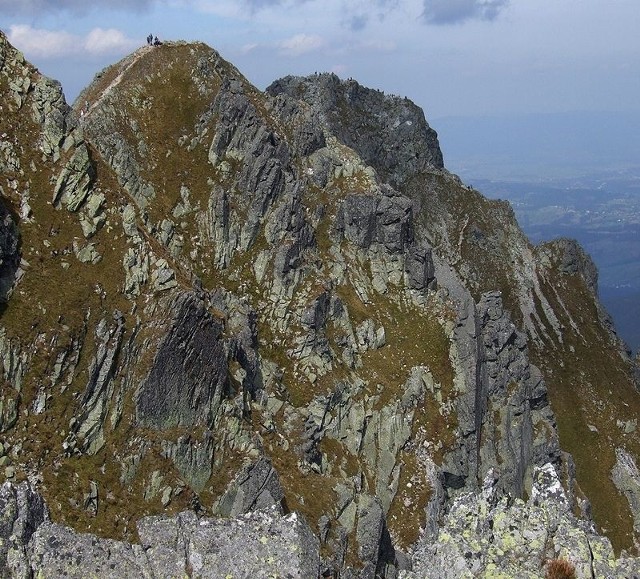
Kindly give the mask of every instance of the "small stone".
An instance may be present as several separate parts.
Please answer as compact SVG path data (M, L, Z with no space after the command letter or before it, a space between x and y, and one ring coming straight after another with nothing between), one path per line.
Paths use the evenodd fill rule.
M136 213L135 209L133 205L130 204L124 207L122 218L123 228L126 235L131 237L137 235Z
M177 282L174 271L170 268L165 260L161 259L156 263L157 267L152 274L152 281L154 285L154 289L158 291L166 290L171 288L177 286Z
M90 243L84 247L80 248L77 242L74 241L73 246L74 252L78 260L84 263L96 264L100 261L102 257L95 248L96 244L94 243Z
M172 488L168 485L163 491L161 501L163 507L167 507L171 501L172 493Z
M5 469L5 475L6 479L11 479L15 477L15 468L12 466L7 466Z

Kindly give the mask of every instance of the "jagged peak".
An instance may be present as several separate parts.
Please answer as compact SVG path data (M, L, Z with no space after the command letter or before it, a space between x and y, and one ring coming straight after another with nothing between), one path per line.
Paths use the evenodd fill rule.
M555 265L562 274L576 274L580 275L589 289L597 296L598 290L598 270L590 255L584 249L577 240L569 238L559 238L542 243L536 248L539 254L541 253L551 260L556 262Z
M356 151L366 163L372 166L394 186L401 186L414 175L422 171L445 168L436 132L427 123L423 110L406 97L387 95L380 91L362 86L354 79L342 80L334 73L323 73L302 77L288 76L278 80L267 87L266 92L273 95L284 94L305 101L324 118L330 130L342 142Z
M13 46L4 32L0 29L0 71L11 81L18 80L12 77L21 76L26 77L38 72L37 69L26 60L22 52Z
M0 65L3 64L6 56L6 53L10 50L18 53L19 51L12 46L5 33L0 29Z

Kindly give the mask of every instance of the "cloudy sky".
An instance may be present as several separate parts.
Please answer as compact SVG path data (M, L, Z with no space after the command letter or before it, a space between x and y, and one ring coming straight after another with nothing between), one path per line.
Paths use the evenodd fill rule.
M0 27L41 71L61 81L70 102L99 70L142 45L150 31L164 40L180 39L205 41L238 67L259 89L283 75L332 71L344 78L353 77L365 85L409 97L425 109L428 120L444 116L588 110L619 111L640 110L640 0L400 0L0 0Z

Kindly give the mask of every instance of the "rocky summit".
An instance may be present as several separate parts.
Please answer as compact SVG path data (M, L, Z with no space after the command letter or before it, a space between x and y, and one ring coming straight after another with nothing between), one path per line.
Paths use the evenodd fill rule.
M0 33L0 480L0 567L2 577L290 577L395 578L503 576L640 577L639 372L597 297L597 272L589 256L572 240L562 239L535 246L523 235L507 202L489 201L446 170L437 135L413 102L325 74L279 79L260 92L214 50L200 43L171 42L142 48L99 73L70 107L59 84L41 75Z

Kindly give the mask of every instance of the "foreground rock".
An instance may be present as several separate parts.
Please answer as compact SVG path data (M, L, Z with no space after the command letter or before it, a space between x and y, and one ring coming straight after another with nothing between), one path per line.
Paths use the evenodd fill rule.
M77 533L70 528L51 522L43 498L26 483L16 485L5 483L0 488L0 567L3 577L140 577L159 578L182 577L214 578L223 577L286 577L312 579L321 574L320 543L303 517L295 513L283 515L277 506L231 518L200 518L191 510L172 516L147 516L136 522L140 544L100 538L90 534ZM489 474L480 493L461 495L454 502L437 534L426 532L409 558L404 557L398 577L403 579L481 577L544 577L549 565L565 564L575 569L576 577L640 577L640 558L624 556L616 559L609 540L599 535L592 524L575 517L553 466L549 463L535 472L531 496L527 502L498 495L495 477ZM346 576L377 576L364 570L351 569Z
M207 578L232 577L317 577L319 565L319 543L304 519L294 513L284 516L276 509L252 513L232 519L199 519L194 512L185 512L173 517L145 517L137 523L141 544L133 544L77 533L67 527L51 522L42 498L31 490L27 483L16 486L6 483L0 488L0 567L3 577L142 577L147 578L198 577Z
M490 472L487 476L480 494L471 493L457 497L436 536L425 536L413 554L415 570L399 574L405 579L430 578L514 577L527 578L544 577L549 566L566 563L575 568L575 576L579 578L604 577L640 577L640 558L623 556L616 559L610 541L597 533L593 525L574 516L568 498L552 465L548 464L535 472L533 487L529 501L500 496L496 488L497 481Z

